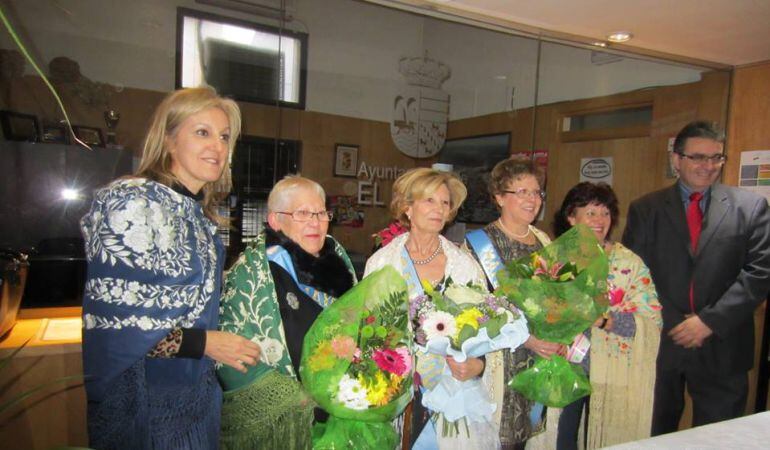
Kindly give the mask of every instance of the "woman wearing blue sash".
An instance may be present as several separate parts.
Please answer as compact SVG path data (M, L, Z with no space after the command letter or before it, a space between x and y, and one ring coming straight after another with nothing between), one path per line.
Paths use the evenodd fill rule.
M390 209L394 217L410 230L398 236L378 251L367 261L365 274L372 273L387 265L391 265L402 274L407 283L410 299L423 293L422 283L428 283L440 290L450 277L454 283L464 285L469 282L481 287L485 285L483 272L471 255L446 239L440 234L447 222L453 218L467 195L466 187L454 174L426 168L409 170L395 181ZM464 430L452 436L443 436L429 419L429 413L420 405L419 392L416 392L411 423L405 424L403 428L409 432L409 444L413 449L460 448L464 449L489 448L484 443L485 436L474 435L472 429L469 437ZM417 377L424 388L433 389L447 364L456 379L463 381L483 375L485 365L483 359L469 358L463 363L458 363L452 359L418 351L416 361Z
M221 445L223 449L311 449L311 430L314 420L326 421L327 413L317 408L300 384L299 368L305 334L323 309L353 286L355 274L345 249L326 232L333 214L325 209L325 192L317 182L298 176L289 176L278 182L269 194L267 226L254 243L250 244L227 273L220 320L220 329L244 336L259 344L263 354L259 364L244 373L225 366L217 371L225 391L222 420Z
M217 96L210 88L178 90L165 98L155 111L145 143L139 170L135 176L118 180L96 193L90 212L80 222L86 243L88 273L83 304L83 360L88 409L89 447L100 449L217 449L220 424L221 391L214 373L214 361L242 369L259 359L259 346L237 335L217 331L223 257L223 246L217 234L217 223L228 223L215 213L215 200L230 189L229 158L240 130L240 111L234 102Z
M500 218L481 229L472 231L466 235L468 245L482 266L491 291L498 286L496 275L504 263L524 257L550 243L547 235L531 225L536 219L545 197L540 184L541 176L528 161L509 159L497 164L492 170L489 185L489 192L500 212ZM507 388L497 393L496 403L501 406L496 413L500 422L500 440L503 449L522 449L531 437L543 431L545 426L543 406L530 401L516 391ZM531 335L529 340L513 352L506 350L487 356L487 365L502 365L502 381L506 384L515 375L533 365L535 355L546 357L565 351L562 345L541 340Z

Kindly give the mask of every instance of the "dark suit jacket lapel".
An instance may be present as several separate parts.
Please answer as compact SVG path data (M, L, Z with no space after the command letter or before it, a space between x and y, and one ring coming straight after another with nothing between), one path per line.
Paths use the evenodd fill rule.
M730 203L726 191L719 183L712 187L710 200L707 213L704 219L703 227L698 244L698 252L699 254L715 234L725 217L727 212L730 207Z
M688 252L692 257L692 252L690 248L690 239L685 212L678 185L674 183L665 193L664 200L665 198L664 210L671 221L679 242L686 247Z

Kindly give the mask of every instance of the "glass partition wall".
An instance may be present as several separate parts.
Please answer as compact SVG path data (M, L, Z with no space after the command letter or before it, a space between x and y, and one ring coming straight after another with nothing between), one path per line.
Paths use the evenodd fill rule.
M192 73L239 100L243 115L243 135L233 158L234 189L222 210L230 213L234 227L222 231L232 257L258 233L264 219L266 196L273 184L287 173L301 173L323 184L335 218L330 230L361 263L375 244L371 235L392 221L387 207L393 180L407 168L450 163L469 185L468 207L459 215L466 227L475 227L495 219L495 208L488 202L484 177L495 162L512 154L534 159L547 173L548 200L540 227L550 231L550 218L567 190L585 176L609 175L621 199L623 215L629 200L672 181L666 154L668 141L684 123L697 118L724 122L730 74L536 40L353 0L253 0L245 2L190 0L116 2L27 0L0 4L30 53L55 87L79 136L92 144L92 152L73 144L61 122L64 116L38 74L24 59L7 32L0 33L0 107L11 124L0 143L3 160L0 187L0 246L31 253L30 287L53 285L45 276L81 281L83 274L67 263L69 257L82 265L82 245L76 221L87 210L94 189L136 166L150 114L167 92L189 83L181 70L185 57L194 58ZM31 294L25 306L80 303L76 282L67 289ZM64 198L63 189L78 189L75 199ZM184 30L185 16L198 25ZM192 45L179 38L192 35Z

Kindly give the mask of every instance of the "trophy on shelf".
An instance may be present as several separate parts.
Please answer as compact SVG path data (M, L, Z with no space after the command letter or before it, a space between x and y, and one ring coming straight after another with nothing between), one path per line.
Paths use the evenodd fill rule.
M117 142L115 130L117 126L120 119L120 113L111 109L104 111L104 119L108 130L106 134L107 138L106 141L107 147L116 148L122 148Z

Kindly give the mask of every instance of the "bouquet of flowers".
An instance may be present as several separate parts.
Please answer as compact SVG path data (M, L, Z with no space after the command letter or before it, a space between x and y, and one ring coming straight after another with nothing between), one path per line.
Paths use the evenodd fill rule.
M326 424L316 424L313 431L313 449L393 449L399 440L390 422L402 412L412 397L412 367L411 336L407 316L407 287L402 277L392 267L388 266L365 278L321 313L308 332L304 340L300 372L302 383L317 403L331 415Z
M607 286L608 260L593 232L584 225L576 225L546 247L526 258L510 262L497 274L500 285L496 293L505 296L513 302L527 318L532 334L541 339L566 344L572 343L576 336L591 326L608 308ZM590 383L580 367L568 364L559 356L554 356L549 360L539 358L533 367L517 375L509 384L529 398L549 406L562 407L581 397L590 394Z
M514 349L523 343L529 336L525 319L507 299L493 296L474 286L454 285L450 279L442 293L427 285L423 286L425 294L411 299L409 312L415 334L415 340L420 350L435 355L454 358L458 362L463 362L470 357L479 357L487 353L507 348ZM454 430L459 432L458 420L463 419L467 428L468 423L491 423L491 417L496 408L479 379L461 382L455 379L447 366L437 380L422 379L427 390L423 395L423 405L444 417L444 435Z

